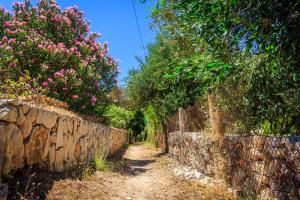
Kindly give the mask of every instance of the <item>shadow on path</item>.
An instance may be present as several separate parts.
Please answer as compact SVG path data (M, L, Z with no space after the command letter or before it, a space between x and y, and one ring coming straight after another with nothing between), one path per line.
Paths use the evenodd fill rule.
M61 173L51 172L44 170L42 170L35 166L31 167L25 167L22 169L17 171L14 175L14 177L8 180L9 191L8 200L28 199L31 200L42 200L46 199L47 194L52 188L53 184L57 181L62 180L67 178L66 174Z

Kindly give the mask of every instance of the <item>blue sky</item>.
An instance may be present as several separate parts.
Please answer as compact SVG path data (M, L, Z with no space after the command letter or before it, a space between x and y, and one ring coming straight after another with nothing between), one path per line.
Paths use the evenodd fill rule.
M63 9L69 6L77 5L79 9L84 11L86 19L91 23L91 31L101 33L102 35L100 42L108 41L109 43L110 54L115 58L120 60L120 64L121 74L119 78L120 83L122 86L122 81L127 75L129 70L138 66L135 56L143 56L144 52L139 37L135 19L131 0L56 0L62 9ZM154 39L156 33L154 30L150 30L149 26L151 22L149 18L150 13L149 8L154 5L151 3L147 3L143 4L139 3L139 0L134 0L142 35L145 45ZM0 4L11 11L11 5L16 0L0 0ZM32 0L32 4L36 4L39 0Z

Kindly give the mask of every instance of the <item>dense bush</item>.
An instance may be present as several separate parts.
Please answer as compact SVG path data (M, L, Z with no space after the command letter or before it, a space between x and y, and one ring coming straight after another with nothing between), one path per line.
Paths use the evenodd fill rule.
M95 39L101 35L97 33L90 33L89 23L84 18L84 13L76 7L69 7L62 11L55 0L41 0L36 7L32 6L29 0L27 0L23 3L13 3L13 14L3 8L0 9L0 35L1 39L0 44L0 84L5 84L8 80L17 81L22 77L28 76L31 78L26 80L25 84L34 91L38 88L44 88L40 91L49 96L67 102L72 108L80 112L102 114L108 101L107 95L117 83L116 77L118 73L117 63L113 58L108 55L108 51L107 42L102 45Z
M298 0L285 1L281 0L231 0L227 1L221 0L210 1L206 0L160 0L153 9L152 16L154 23L160 30L155 42L149 46L147 56L141 64L140 69L130 74L128 84L129 96L138 106L145 107L149 105L154 107L158 116L164 120L173 114L180 106L184 107L194 102L197 98L204 99L208 91L215 93L218 98L218 103L225 117L227 130L229 134L240 133L247 134L251 133L283 135L300 133L300 84L299 61L300 49L299 30L300 24Z
M117 128L124 129L128 129L131 121L133 119L134 113L119 106L115 105L111 105L107 111L105 115L108 119L109 123L109 125L114 127Z
M145 120L144 114L139 110L135 111L129 110L123 107L116 105L111 105L107 111L105 115L108 120L108 124L113 127L121 129L124 129L128 131L130 142L139 140L147 138L146 137L146 135L143 136L144 131L146 123Z

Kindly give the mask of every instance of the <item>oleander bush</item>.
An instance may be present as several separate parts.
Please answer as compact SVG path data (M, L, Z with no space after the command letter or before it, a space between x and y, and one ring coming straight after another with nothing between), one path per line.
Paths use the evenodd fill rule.
M68 103L72 109L88 114L95 114L102 115L108 103L108 93L114 88L117 83L117 76L119 72L116 61L108 54L108 43L101 44L95 40L101 35L99 33L90 33L90 26L84 17L84 13L75 6L62 10L55 0L40 0L36 6L32 6L31 1L27 0L23 3L14 3L12 13L1 7L0 12L0 83L2 86L10 82L21 82L32 92L41 92L46 95ZM22 90L17 90L14 95L23 95ZM0 87L2 93L9 91Z

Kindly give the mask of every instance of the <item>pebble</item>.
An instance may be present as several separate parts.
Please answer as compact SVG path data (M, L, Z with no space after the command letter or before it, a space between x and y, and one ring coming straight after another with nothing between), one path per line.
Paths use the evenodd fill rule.
M215 186L221 183L221 181L213 179L214 178L209 177L198 171L187 166L176 165L172 165L171 167L175 175L175 176L182 177L183 177L188 180L196 180L202 184L211 186Z

